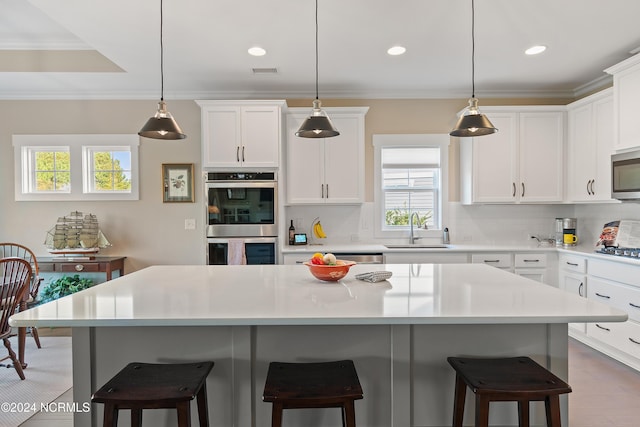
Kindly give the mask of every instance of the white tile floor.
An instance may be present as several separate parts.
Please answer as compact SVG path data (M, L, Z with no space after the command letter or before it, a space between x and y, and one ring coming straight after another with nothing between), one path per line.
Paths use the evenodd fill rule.
M640 423L640 406L637 401L640 396L640 373L605 356L570 338L569 343L569 383L574 391L569 396L569 427L638 427ZM72 415L66 412L56 414L37 414L20 426L22 427L73 427ZM69 402L73 401L71 390L62 396L58 401Z

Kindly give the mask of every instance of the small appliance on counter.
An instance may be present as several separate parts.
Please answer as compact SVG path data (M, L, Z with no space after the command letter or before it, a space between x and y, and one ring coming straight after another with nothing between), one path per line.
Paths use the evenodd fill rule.
M577 218L563 218L562 222L563 226L563 247L572 247L577 245L578 239L576 232L577 228Z
M558 247L563 246L563 218L555 218L555 245Z

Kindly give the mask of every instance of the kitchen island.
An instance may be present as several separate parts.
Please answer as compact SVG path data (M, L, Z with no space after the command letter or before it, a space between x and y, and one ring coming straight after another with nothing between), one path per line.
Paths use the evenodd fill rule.
M364 391L364 399L356 402L356 417L359 426L450 426L453 403L454 374L446 361L447 356L498 356L527 355L567 380L567 323L572 322L625 322L627 314L609 307L486 265L468 264L355 265L347 277L338 282L319 282L303 265L227 266L153 266L12 316L12 326L67 326L73 330L74 402L88 402L92 393L129 362L172 362L211 360L216 364L208 380L209 406L212 426L269 426L271 405L260 401L268 365L272 361L354 360ZM341 424L339 410L307 410L285 411L285 426L301 425L320 426ZM492 405L491 422L500 425L517 425L516 405ZM74 414L74 427L101 425L102 405L94 405L91 412ZM164 410L144 412L145 425L163 426L174 425L175 414ZM386 269L394 274L387 282L369 283L354 279L357 273ZM542 405L533 407L534 425L543 425L544 411ZM563 425L567 426L567 396L562 399ZM129 418L121 415L121 424Z

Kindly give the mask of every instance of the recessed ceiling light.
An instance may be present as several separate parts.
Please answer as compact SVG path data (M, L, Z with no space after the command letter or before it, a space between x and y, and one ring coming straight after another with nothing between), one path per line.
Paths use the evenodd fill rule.
M545 51L546 50L546 46L542 45L536 45L529 48L525 51L525 54L530 55L536 55L541 53Z
M260 47L256 46L255 46L248 49L248 53L253 56L263 56L266 54L266 50Z
M387 51L388 54L391 55L395 56L404 54L406 52L406 48L402 46L394 46L390 48Z

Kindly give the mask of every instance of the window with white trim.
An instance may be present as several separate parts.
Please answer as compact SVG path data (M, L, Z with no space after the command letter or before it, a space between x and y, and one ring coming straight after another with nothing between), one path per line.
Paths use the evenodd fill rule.
M135 135L13 135L15 163L15 197L17 201L39 200L43 201L82 200L138 200L138 155L139 137Z
M375 236L380 237L405 237L410 227L409 221L414 214L414 227L423 226L432 232L423 232L428 238L430 234L439 236L446 213L448 145L450 136L444 135L423 134L425 135L373 135L375 170Z

